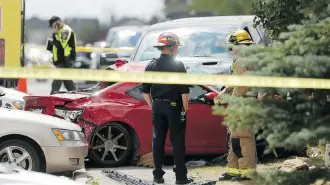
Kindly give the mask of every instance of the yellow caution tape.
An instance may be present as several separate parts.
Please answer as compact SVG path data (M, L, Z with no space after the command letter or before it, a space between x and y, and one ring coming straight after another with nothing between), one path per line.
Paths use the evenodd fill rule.
M52 69L22 68L9 68L0 68L0 78L39 78L46 79L69 80L84 80L93 81L116 82L141 82L148 83L171 84L211 85L219 85L238 86L261 87L290 88L305 88L326 89L330 89L330 79L324 79L303 78L275 77L251 76L218 75L189 74L160 72L147 72L143 73L139 72L123 72L104 70L76 69Z
M113 48L108 48L92 47L77 47L76 50L78 52L121 52L125 51L127 52L131 52L135 49L133 48L127 48L123 49ZM46 46L42 45L26 44L25 45L26 47L33 48L37 48L41 49L46 50Z

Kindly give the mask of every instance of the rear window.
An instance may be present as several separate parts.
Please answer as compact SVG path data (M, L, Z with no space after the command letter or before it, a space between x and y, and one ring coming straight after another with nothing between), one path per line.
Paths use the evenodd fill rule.
M112 87L118 84L120 82L101 82L99 83L90 90L90 91L94 92L93 95L93 96L97 96L101 93L107 90L107 89ZM104 87L105 85L106 84L109 86Z
M126 94L130 96L135 99L142 101L146 101L145 100L144 98L141 89L142 91L142 86L140 85L137 86L132 89L127 91Z

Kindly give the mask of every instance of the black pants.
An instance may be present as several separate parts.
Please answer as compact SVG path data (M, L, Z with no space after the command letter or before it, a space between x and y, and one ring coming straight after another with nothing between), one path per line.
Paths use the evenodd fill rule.
M52 85L51 94L53 94L59 91L62 85L63 82L64 84L64 85L67 90L68 91L72 91L76 90L76 88L74 82L71 80L53 80ZM60 62L57 66L56 64L56 68L68 68L65 64L61 63Z
M165 173L162 169L164 164L165 156L165 142L168 130L170 130L170 138L173 149L174 159L175 166L174 171L176 174L176 178L180 180L187 178L187 169L185 165L185 158L186 152L185 141L185 137L186 123L181 121L181 116L182 106L178 104L174 105L173 103L164 101L157 101L157 100L153 102L152 109L153 135L152 147L153 151L154 168L153 175L157 178L161 178Z

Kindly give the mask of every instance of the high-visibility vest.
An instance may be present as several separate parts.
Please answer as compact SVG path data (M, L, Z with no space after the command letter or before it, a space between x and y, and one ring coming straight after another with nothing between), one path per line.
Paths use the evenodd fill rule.
M69 41L72 34L74 34L72 29L71 27L67 25L63 25L63 26L55 35L55 39L61 43L61 47L63 48L64 52L64 57L66 57L70 56L72 48L73 47L69 46ZM53 45L53 50L52 48L53 57L53 61L56 62L58 61L58 49L56 45L54 43ZM76 37L74 37L74 41L76 45Z

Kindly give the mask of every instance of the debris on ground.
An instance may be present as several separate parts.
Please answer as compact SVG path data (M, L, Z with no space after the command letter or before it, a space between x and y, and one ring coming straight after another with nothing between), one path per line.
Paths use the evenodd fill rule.
M190 161L186 163L186 166L189 167L199 167L206 166L207 162L204 160L199 160L197 161Z
M228 153L226 153L222 155L213 159L213 160L208 163L209 166L218 165L216 166L222 165L226 165L227 163L227 159Z
M313 158L316 158L321 157L319 156L324 157L322 156L320 156L324 154L324 152L319 148L315 147L311 147L309 150L309 156Z
M136 164L137 166L141 166L146 167L153 168L153 156L151 151L150 153L148 153L144 155L141 156L138 160Z
M278 170L286 172L303 171L308 171L309 169L309 165L305 162L302 160L298 158L294 159L289 159L284 161L278 168Z
M107 177L120 183L123 183L127 185L155 185L155 183L153 182L141 179L139 177L135 177L124 173L116 170L102 170L102 174L103 174ZM215 185L217 181L207 180L201 180L203 181L193 182L188 185Z
M87 181L84 183L87 185L99 185L98 179L99 181L99 179L92 176L88 174L87 175Z

